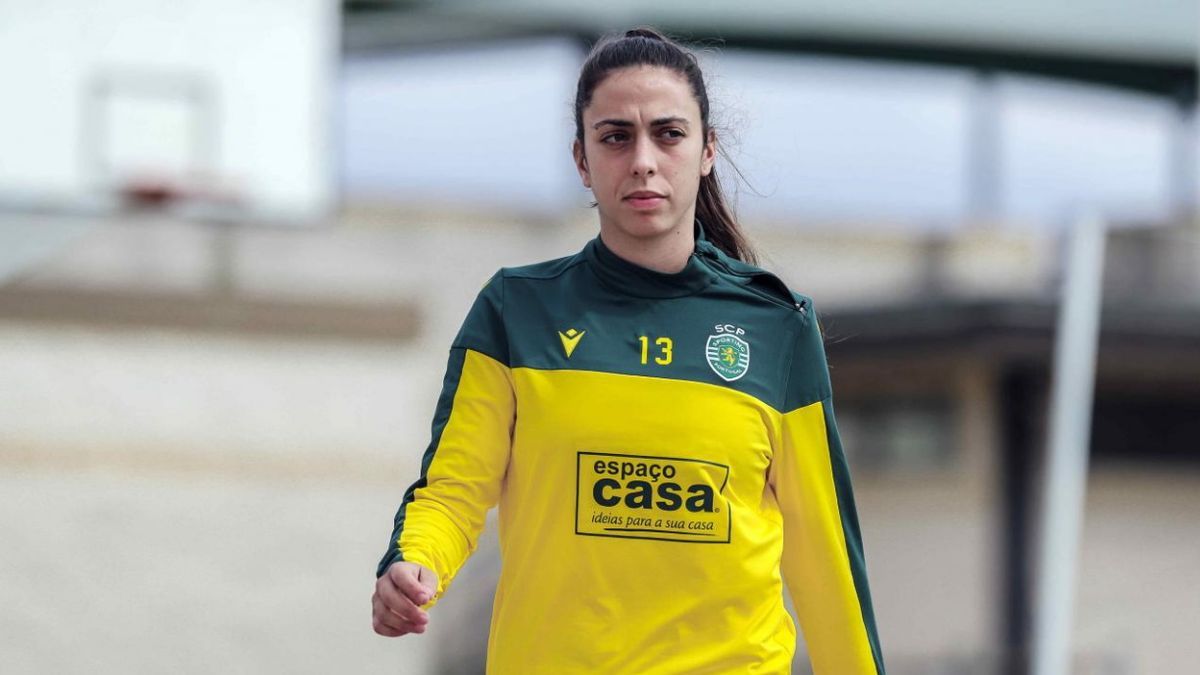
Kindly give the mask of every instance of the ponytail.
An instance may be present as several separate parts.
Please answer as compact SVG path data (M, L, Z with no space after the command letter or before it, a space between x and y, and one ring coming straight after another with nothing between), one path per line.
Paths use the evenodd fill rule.
M708 176L701 176L696 206L696 216L704 230L705 236L713 245L731 257L750 264L758 264L757 256L747 240L740 226L727 206L717 178L714 165Z

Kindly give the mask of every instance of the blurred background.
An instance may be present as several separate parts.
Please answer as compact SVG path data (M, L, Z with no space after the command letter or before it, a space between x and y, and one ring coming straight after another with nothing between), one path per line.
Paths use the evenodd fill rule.
M890 673L1022 673L1029 665L1057 317L1068 227L1084 213L1098 214L1108 228L1083 522L1074 572L1070 673L1189 673L1200 656L1200 227L1197 223L1197 4L1188 0L968 3L941 0L723 3L544 0L337 2L333 0L0 1L0 577L0 672L13 673L124 672L481 673L497 568L495 519L423 635L384 640L371 631L369 600L396 506L420 468L449 344L478 288L497 268L572 254L597 232L597 220L570 160L575 76L596 37L647 22L689 43L703 59L724 153L716 168L766 266L815 300L824 319L839 422L852 470L880 638ZM802 640L794 672L810 672Z

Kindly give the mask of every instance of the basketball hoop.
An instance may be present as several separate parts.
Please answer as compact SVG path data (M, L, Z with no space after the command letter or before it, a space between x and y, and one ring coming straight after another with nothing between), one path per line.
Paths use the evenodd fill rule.
M164 212L185 216L212 216L229 215L245 206L237 190L232 187L232 181L209 174L169 175L162 173L145 173L129 177L119 182L116 188L120 209L126 212Z

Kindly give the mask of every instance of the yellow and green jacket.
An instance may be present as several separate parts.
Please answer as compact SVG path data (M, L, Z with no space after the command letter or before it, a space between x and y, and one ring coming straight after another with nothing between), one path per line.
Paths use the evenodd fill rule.
M872 609L863 549L847 463L840 443L821 333L810 297L790 291L776 276L731 258L711 244L697 225L695 250L679 273L660 273L619 258L597 236L573 256L498 271L481 290L454 341L419 477L405 492L378 576L399 559L434 569L441 580L432 608L475 548L489 509L498 504L502 569L492 610L486 672L505 675L600 673L607 674L790 673L797 631L782 598L786 582L817 675L884 674L884 665Z

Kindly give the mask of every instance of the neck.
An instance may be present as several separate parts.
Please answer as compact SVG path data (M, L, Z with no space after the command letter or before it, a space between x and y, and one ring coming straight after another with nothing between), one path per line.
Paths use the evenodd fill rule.
M601 221L600 236L603 242L613 253L630 262L649 269L665 273L677 273L685 267L694 249L693 218L687 218L682 220L680 225L667 232L651 237L635 237L627 235L615 227L607 227Z

